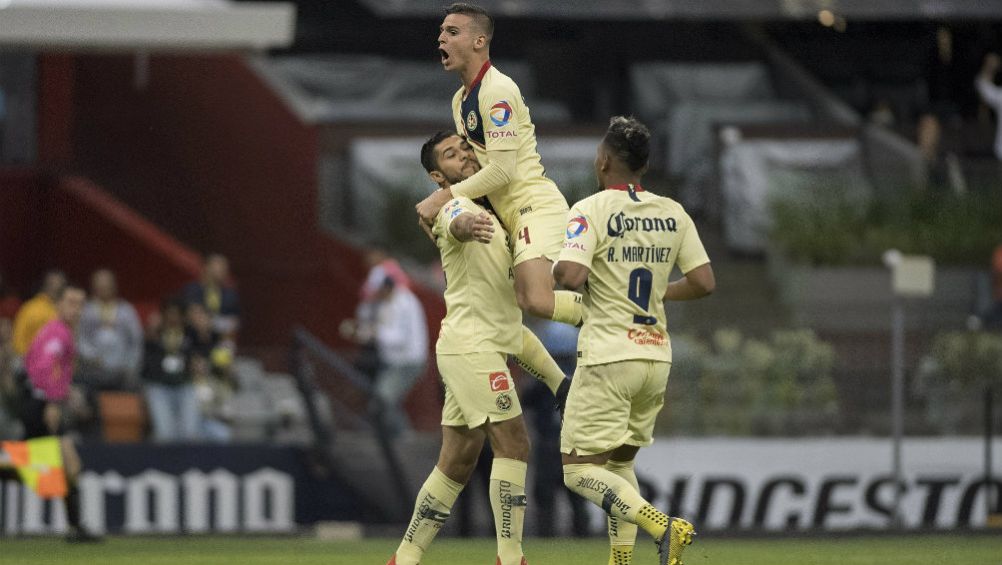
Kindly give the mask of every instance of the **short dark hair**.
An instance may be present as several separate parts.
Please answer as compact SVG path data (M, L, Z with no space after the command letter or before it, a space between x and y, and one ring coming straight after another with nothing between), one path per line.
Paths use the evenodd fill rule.
M638 171L648 164L650 152L650 133L647 127L633 117L616 116L610 119L609 127L602 142L614 153L615 157L625 163L631 171Z
M455 2L445 9L445 15L456 14L461 14L471 17L487 38L487 42L490 43L494 32L494 20L485 9L477 5L467 3Z
M421 163L425 170L429 173L438 169L438 165L437 158L435 154L435 148L438 144L452 136L459 135L454 132L442 131L437 132L422 145L420 156Z

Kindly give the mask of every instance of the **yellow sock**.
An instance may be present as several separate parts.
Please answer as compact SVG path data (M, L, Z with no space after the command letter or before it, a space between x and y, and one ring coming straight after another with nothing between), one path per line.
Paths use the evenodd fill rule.
M636 525L610 515L607 522L610 547L609 565L631 565L634 546L638 529ZM605 464L605 469L627 481L631 486L639 492L639 486L634 469L634 461L616 461L611 459Z
M546 350L539 338L527 327L522 326L522 351L515 357L520 366L536 379L542 381L554 394L565 377L564 373Z
M554 291L554 311L551 320L575 326L582 322L584 312L584 307L582 303L582 297L580 293L564 290Z
M396 552L396 565L417 565L425 552L449 516L453 505L464 486L450 479L435 466L423 485L417 497L413 515L406 530L402 541Z
M621 477L600 466L593 464L568 464L563 466L565 484L569 489L602 508L609 515L635 524L646 531L656 540L661 538L667 528L669 518L649 504L631 484Z
M498 548L497 557L497 565L520 565L523 557L522 546L522 534L526 507L525 482L527 462L504 458L494 458L490 478L489 495L492 509L494 514Z
M622 546L612 545L611 548L609 561L609 565L631 565L634 547L633 545L627 546Z
M669 517L648 503L639 509L635 521L636 524L650 534L655 540L659 540L664 534L667 529L669 522Z

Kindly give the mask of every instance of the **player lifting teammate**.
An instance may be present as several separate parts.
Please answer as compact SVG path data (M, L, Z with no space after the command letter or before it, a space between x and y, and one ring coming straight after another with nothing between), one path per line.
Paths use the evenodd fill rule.
M580 295L574 292L553 290L552 263L559 256L567 210L566 201L554 183L545 176L536 147L534 127L518 86L508 77L492 66L488 55L494 27L493 20L481 7L456 2L447 8L438 39L442 64L446 71L458 73L463 83L453 98L452 105L457 131L472 144L482 169L470 178L433 194L417 205L418 214L430 225L442 207L454 197L462 196L471 199L487 196L505 229L511 234L516 296L520 308L534 316L577 325L582 319Z
M456 197L440 210L432 229L447 279L445 298L447 309L436 346L437 363L446 391L442 420L443 439L438 462L419 493L411 521L390 565L416 565L451 512L451 507L473 471L485 439L489 440L494 452L489 495L497 530L498 565L525 565L521 544L526 501L525 482L529 442L516 389L506 363L508 354L514 354L553 390L565 379L563 373L533 334L521 325L521 313L516 305L512 280L511 257L504 232L492 214L468 198ZM468 144L456 134L440 132L427 141L421 149L422 164L442 191L481 170Z
M691 542L693 525L658 511L640 495L632 463L640 447L650 445L656 417L662 407L672 358L663 300L690 300L708 295L715 287L713 271L692 221L678 202L645 192L640 183L649 157L649 131L633 118L614 117L598 150L595 165L600 191L572 206L562 251L554 270L556 280L567 288L586 288L584 300L591 313L585 322L578 340L578 365L567 401L561 444L565 483L571 490L603 508L609 516L611 565L630 564L638 525L657 540L661 564L678 565L683 547ZM677 264L684 277L669 284L670 271Z

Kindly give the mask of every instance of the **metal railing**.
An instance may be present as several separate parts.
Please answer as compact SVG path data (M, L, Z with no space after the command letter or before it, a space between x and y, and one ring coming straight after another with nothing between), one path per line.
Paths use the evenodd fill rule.
M399 500L411 501L413 497L385 417L385 407L374 394L372 380L360 371L350 362L304 328L298 327L293 330L293 345L291 353L291 369L308 410L308 417L314 436L314 450L318 457L318 462L332 471L337 468L334 452L338 432L343 431L374 435L379 447L381 462L386 468ZM312 399L318 394L324 394L330 403L332 413L329 421L324 420ZM397 508L383 508L386 518L395 519L401 510Z

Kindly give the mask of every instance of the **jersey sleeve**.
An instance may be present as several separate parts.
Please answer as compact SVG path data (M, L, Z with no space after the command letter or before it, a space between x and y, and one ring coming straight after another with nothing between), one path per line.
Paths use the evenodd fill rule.
M568 221L563 246L559 257L559 261L569 261L581 264L587 267L591 268L594 255L597 251L598 243L597 231L593 222L594 214L591 207L585 202L579 202L568 212Z
M444 237L452 241L457 241L451 231L450 227L454 219L467 212L474 214L478 214L481 210L473 201L465 197L457 197L447 203L440 211L433 229L433 234L439 237Z
M681 272L684 274L700 266L710 262L709 258L701 242L693 220L683 211L684 225L678 252L677 264Z
M519 141L518 137L520 129L519 117L522 113L517 111L522 103L521 95L516 85L508 81L500 81L491 85L487 92L481 92L480 101L480 112L483 120L485 148L488 152L495 151L517 150L519 146Z

